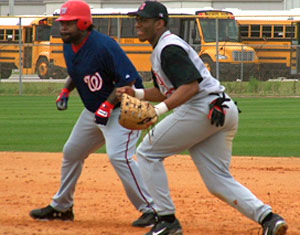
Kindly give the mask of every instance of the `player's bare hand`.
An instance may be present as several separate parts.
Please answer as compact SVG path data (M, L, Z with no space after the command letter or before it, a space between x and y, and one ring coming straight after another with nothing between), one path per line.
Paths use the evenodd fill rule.
M121 101L122 95L124 93L129 94L127 95L133 96L135 95L134 92L133 88L129 86L126 86L122 87L116 88L116 92L115 93L118 99Z

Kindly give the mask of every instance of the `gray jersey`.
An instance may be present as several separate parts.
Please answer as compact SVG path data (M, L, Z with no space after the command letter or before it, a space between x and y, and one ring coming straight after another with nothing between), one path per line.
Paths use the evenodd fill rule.
M199 84L199 93L196 97L203 97L211 93L220 93L225 90L224 86L220 85L219 81L212 77L210 73L207 69L202 61L196 52L183 40L169 31L166 31L160 38L152 53L151 58L152 68L154 76L155 75L157 83L162 94L168 97L175 91L175 89L171 82L166 75L162 69L161 64L161 53L163 49L167 46L172 45L177 45L184 49L195 66L203 79Z

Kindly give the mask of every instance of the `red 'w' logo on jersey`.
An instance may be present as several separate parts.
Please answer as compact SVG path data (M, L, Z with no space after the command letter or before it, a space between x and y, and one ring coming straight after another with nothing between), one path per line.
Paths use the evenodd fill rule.
M103 80L100 74L98 72L93 75L88 75L84 77L84 81L88 86L90 91L93 92L99 91L102 88Z

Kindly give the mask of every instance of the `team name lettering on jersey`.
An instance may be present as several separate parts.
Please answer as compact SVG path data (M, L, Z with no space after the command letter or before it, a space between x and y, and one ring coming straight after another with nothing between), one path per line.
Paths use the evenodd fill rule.
M94 75L88 75L84 77L84 81L88 86L90 91L93 92L98 91L102 88L103 80L101 76L97 71Z
M175 88L170 88L165 84L163 80L159 75L159 74L154 71L153 72L154 76L155 75L157 83L163 90L163 94L166 96L170 95L174 92L172 91L175 91Z

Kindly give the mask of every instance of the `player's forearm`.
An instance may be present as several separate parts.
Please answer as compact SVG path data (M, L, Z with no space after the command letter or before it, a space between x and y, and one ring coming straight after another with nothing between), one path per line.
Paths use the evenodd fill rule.
M116 94L116 88L114 88L114 89L111 93L107 99L108 102L114 106L119 103L119 100Z
M124 93L126 89L127 88L125 87L130 87L128 88L132 89L131 87L135 82L135 80L127 84L127 86L120 88L116 87L113 90L107 99L107 100L110 104L114 105L114 106L120 102L120 99L121 93ZM125 89L125 90L121 92L122 89Z
M198 82L196 81L191 83L182 85L176 89L176 91L169 97L165 100L164 101L167 106L169 110L173 109L185 103L195 95L198 91Z
M64 87L65 88L70 92L75 88L75 86L71 78L71 77L68 76L68 78L66 80Z
M153 88L149 88L144 90L145 94L144 92L144 100L156 102L160 102L165 100L166 98L160 91L158 88L154 87Z

